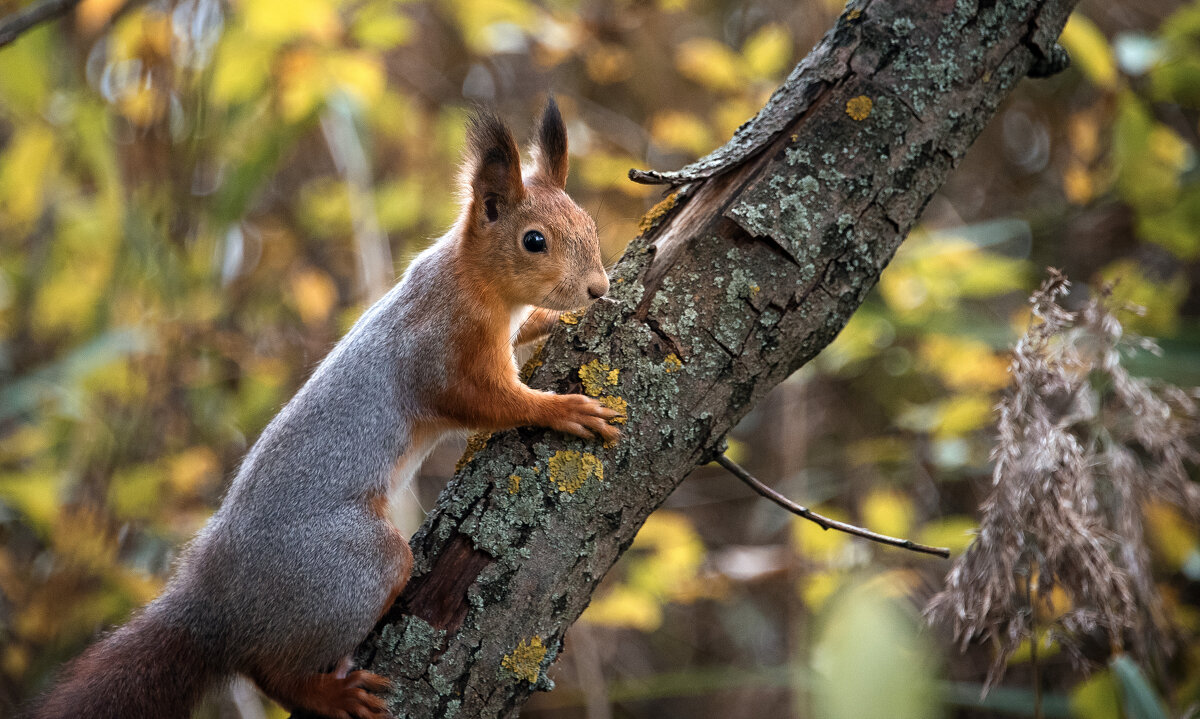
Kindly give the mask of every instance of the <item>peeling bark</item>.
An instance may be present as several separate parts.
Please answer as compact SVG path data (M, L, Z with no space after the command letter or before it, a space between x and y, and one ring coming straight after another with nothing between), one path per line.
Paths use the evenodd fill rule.
M628 403L622 442L610 449L539 429L521 429L493 435L456 475L411 543L416 560L412 583L359 652L362 665L394 679L391 707L397 717L505 717L535 691L553 688L545 672L560 652L564 634L644 521L695 466L711 458L727 432L755 402L829 343L864 299L931 197L1018 81L1060 54L1053 45L1075 0L856 0L756 117L727 146L677 173L639 173L638 179L677 186L666 202L650 214L613 274L611 303L597 303L577 323L558 326L534 363L530 385L562 392L581 392L580 369L587 365L588 388Z

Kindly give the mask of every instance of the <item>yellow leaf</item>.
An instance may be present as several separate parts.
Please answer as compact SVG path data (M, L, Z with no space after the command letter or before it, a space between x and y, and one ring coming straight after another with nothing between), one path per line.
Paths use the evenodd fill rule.
M627 174L630 168L643 166L643 163L627 155L608 154L602 151L593 151L580 158L578 165L580 179L590 188L596 190L616 190L635 197L644 197L657 191L652 186L629 182Z
M177 454L168 460L170 482L177 493L184 495L194 494L219 481L219 460L214 451L208 447L196 446Z
M962 394L942 402L938 407L938 416L934 434L939 438L960 436L974 431L986 426L992 421L994 400L986 395Z
M688 590L687 583L696 576L703 563L705 551L701 539L686 516L673 512L660 510L651 515L638 533L633 548L650 552L643 560L630 567L628 581L630 585L652 596L667 599L674 598L678 592Z
M333 42L342 31L342 25L335 4L326 0L249 0L241 5L244 26L261 40L279 43L305 37L321 43Z
M1062 180L1064 193L1069 202L1076 205L1085 205L1093 199L1096 193L1095 184L1086 167L1076 161L1071 161L1063 171Z
M793 48L791 35L785 24L773 23L764 26L754 33L744 44L742 52L747 70L752 76L762 79L773 79L790 64Z
M489 0L482 2L471 0L450 0L447 4L450 8L463 39L471 51L483 56L523 47L526 41L525 32L532 29L538 16L537 7L525 0Z
M1090 162L1097 158L1100 148L1100 122L1094 112L1078 112L1071 115L1068 125L1068 138L1073 151L1076 157L1085 162Z
M919 529L917 541L933 546L948 547L954 555L965 551L972 541L978 528L978 524L973 518L959 515L954 515L930 521L926 523Z
M389 231L409 230L420 223L424 185L418 177L413 176L377 185L375 198L376 210L382 228ZM343 190L342 195L347 195Z
M747 98L735 96L718 103L713 112L714 133L720 138L731 138L739 126L748 121L757 113L761 105Z
M696 83L717 91L732 91L741 89L745 81L741 58L724 44L711 38L699 37L683 41L676 51L676 67L683 76Z
M415 26L411 18L397 11L392 2L385 0L381 2L372 2L364 6L355 13L352 35L361 45L382 50L386 50L407 44L414 32Z
M117 99L116 105L120 113L134 124L140 127L148 127L159 122L165 114L168 106L168 99L166 95L148 83L140 82L127 88Z
M1046 642L1046 631L1039 631L1036 636L1037 646L1037 656L1039 662L1056 655L1061 651L1061 646L1056 642ZM1025 638L1018 646L1008 660L1009 665L1029 662L1032 657L1032 648L1030 638Z
M949 388L957 390L970 390L993 391L1006 387L1009 381L1008 368L1009 361L1007 357L993 351L986 343L961 337L936 334L924 336L918 354L922 369L938 374Z
M39 123L26 125L10 139L7 150L0 159L0 227L11 227L13 223L24 224L31 222L41 213L43 204L47 200L46 189L59 164L58 141L53 132Z
M859 440L850 445L847 453L853 466L858 467L886 464L897 464L911 462L912 453L911 442L907 439L896 437L876 437L868 439Z
M324 101L328 88L327 79L323 71L320 58L312 49L298 46L284 53L277 59L278 95L281 113L284 119L295 122L307 117Z
M803 601L810 611L816 611L822 608L826 602L841 586L845 575L840 570L819 570L805 576L797 581L797 590Z
M634 72L634 63L632 54L625 48L618 44L598 44L589 50L585 56L585 66L589 79L601 85L607 85L625 81L632 77Z
M651 122L651 136L656 143L668 149L679 150L698 157L712 148L714 141L708 128L702 119L690 113L678 111L666 111L655 114Z
M332 54L325 62L332 88L337 88L353 96L361 106L370 106L381 96L386 86L386 78L380 59L371 53L363 51L345 51Z
M591 602L581 617L582 621L601 626L629 627L644 632L655 631L662 623L662 610L658 602L645 592L626 586L617 586Z
M30 525L47 532L54 526L59 512L58 479L51 472L29 471L16 474L0 475L0 500L16 508L28 518Z
M112 17L118 9L125 5L124 0L83 0L76 9L76 21L83 35L92 35L99 31Z
M905 494L894 490L874 490L863 499L860 509L865 527L873 531L896 537L906 537L912 526L914 511L911 501Z
M1095 674L1079 683L1072 691L1070 697L1071 716L1092 719L1120 719L1122 715L1120 698L1111 673L1107 670Z
M161 467L148 463L120 469L113 475L108 491L108 502L116 516L127 519L148 519L156 514L162 495L162 488L167 474Z
M1136 260L1125 259L1116 261L1104 268L1100 273L1103 283L1115 283L1113 290L1113 299L1115 306L1132 305L1144 309L1142 314L1123 313L1121 319L1127 329L1147 335L1160 337L1169 336L1176 332L1180 318L1180 308L1188 293L1188 280L1181 272L1166 280L1154 280L1145 274Z
M1072 59L1092 82L1103 89L1114 90L1117 86L1117 67L1107 40L1097 26L1079 12L1075 12L1070 17L1060 36L1060 41L1068 51Z
M836 560L848 546L849 536L836 530L825 530L816 524L800 517L792 517L791 522L791 530L792 541L797 553L815 562L824 563ZM814 507L814 511L827 517L840 521L849 521L845 513L835 508Z
M315 268L303 268L292 272L290 279L293 300L302 320L308 325L318 325L327 321L337 299L337 286L328 274Z
M1182 567L1192 554L1200 549L1196 524L1187 521L1173 506L1158 500L1151 500L1143 508L1150 540L1157 554L1162 557L1171 568L1177 570Z
M212 84L212 98L217 104L232 105L256 98L270 79L270 72L275 54L275 48L238 27L227 29L222 38L219 51L214 61Z

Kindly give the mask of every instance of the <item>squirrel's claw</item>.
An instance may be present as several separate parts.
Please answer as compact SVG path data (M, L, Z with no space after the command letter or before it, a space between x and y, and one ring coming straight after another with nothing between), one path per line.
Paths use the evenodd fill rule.
M559 395L557 416L550 426L557 430L587 439L600 439L607 445L616 442L620 436L619 430L611 425L608 421L620 416L619 412L602 404L595 399L582 395Z

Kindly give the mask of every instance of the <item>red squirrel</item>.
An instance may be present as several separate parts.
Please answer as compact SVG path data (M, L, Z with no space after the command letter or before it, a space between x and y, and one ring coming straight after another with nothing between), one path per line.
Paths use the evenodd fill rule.
M162 594L121 627L99 640L69 665L32 714L36 718L141 719L186 717L208 689L234 674L245 675L285 708L347 719L377 719L388 715L384 700L374 694L389 685L382 676L350 668L350 654L392 604L409 579L413 561L407 541L387 519L388 491L406 483L442 436L463 430L542 426L590 439L615 442L619 432L608 422L616 413L588 396L535 391L519 382L513 346L545 336L563 311L577 309L605 295L609 287L593 219L564 193L568 167L566 127L552 97L534 131L532 168L523 175L518 147L509 129L491 112L480 110L470 119L462 178L463 209L454 226L413 261L397 285L364 313L252 446L217 512L188 546Z

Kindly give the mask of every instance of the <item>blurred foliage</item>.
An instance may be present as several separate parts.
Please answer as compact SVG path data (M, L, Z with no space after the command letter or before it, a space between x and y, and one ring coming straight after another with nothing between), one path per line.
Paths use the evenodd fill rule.
M249 443L358 314L454 215L456 163L469 102L493 103L519 127L553 88L567 117L572 149L571 193L598 218L606 256L616 258L656 191L624 179L628 167L676 168L729 138L842 10L838 0L740 2L685 0L412 0L85 0L66 21L38 28L0 52L0 713L41 686L55 666L158 592L179 546L208 518ZM991 444L992 408L1006 383L1007 348L1025 322L1024 300L1046 264L1060 265L1075 279L1118 280L1117 296L1147 308L1131 328L1163 338L1164 356L1139 366L1144 373L1200 385L1200 167L1200 2L1084 2L1063 36L1075 66L1054 79L1024 82L929 209L865 305L834 344L751 414L736 434L737 459L796 499L832 516L960 551L969 543ZM959 655L913 613L939 585L946 565L827 533L752 498L717 469L703 468L650 520L571 635L556 674L560 692L531 701L525 713L606 716L873 715L886 691L888 716L1034 714L1030 653L1018 653L1005 684L981 701L976 690L991 655L985 645ZM1047 715L1140 716L1147 692L1176 714L1200 699L1200 548L1195 524L1158 505L1147 509L1155 565L1180 642L1171 666L1138 669L1098 647L1090 679L1045 646L1038 649ZM453 463L434 459L417 489L426 507ZM580 696L574 711L553 696Z

